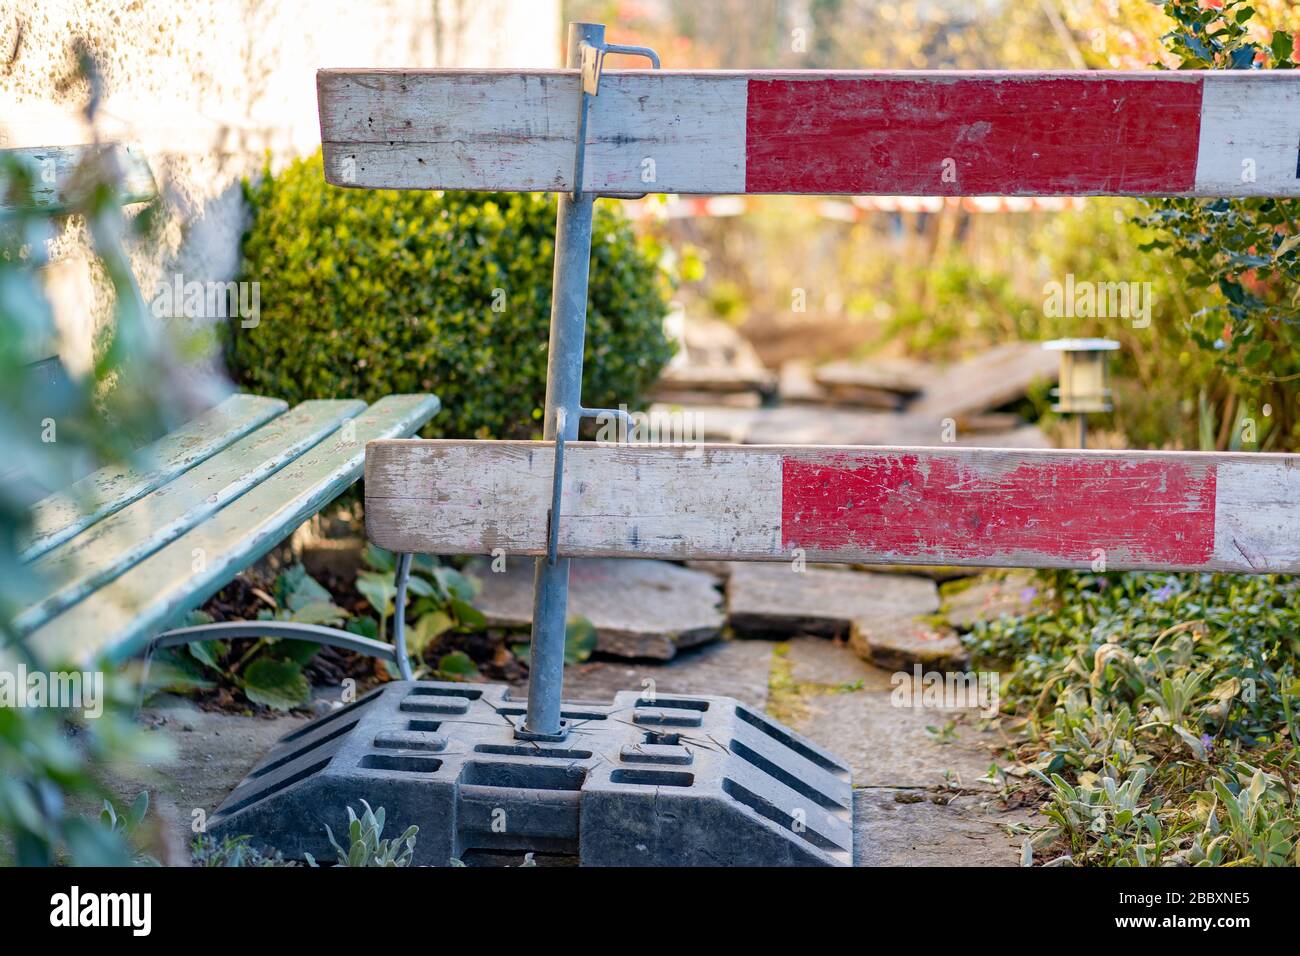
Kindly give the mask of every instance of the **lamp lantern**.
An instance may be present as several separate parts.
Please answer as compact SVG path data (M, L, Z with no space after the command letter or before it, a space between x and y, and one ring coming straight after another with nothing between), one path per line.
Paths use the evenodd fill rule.
M1079 447L1086 446L1086 414L1091 413L1108 412L1112 410L1108 353L1119 348L1119 342L1110 339L1093 338L1089 339L1061 339L1043 342L1044 349L1060 352L1059 386L1052 392L1058 400L1052 409L1061 413L1077 415L1079 427Z

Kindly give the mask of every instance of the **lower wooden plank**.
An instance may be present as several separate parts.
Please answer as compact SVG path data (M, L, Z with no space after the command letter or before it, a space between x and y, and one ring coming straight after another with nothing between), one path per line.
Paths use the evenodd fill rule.
M105 467L33 505L30 531L19 540L19 560L31 561L215 454L288 408L286 401L245 394L236 394L140 451L133 462Z
M949 448L699 445L692 447L572 443L567 448L559 542L562 555L751 560L807 560L856 563L1263 572L1300 572L1300 455ZM372 541L387 549L430 553L544 554L552 475L553 445L542 442L393 441L374 444L367 460L367 527Z
M25 644L44 661L84 667L102 657L121 661L139 652L158 631L178 623L180 616L198 606L361 477L366 444L374 440L411 435L436 414L439 400L432 395L399 395L381 399L324 440L212 516L134 566L113 581L24 638ZM0 668L15 653L0 650Z
M38 558L30 566L40 582L28 607L14 617L13 625L18 634L30 631L186 531L298 457L364 409L365 403L353 400L306 401L243 438L211 458Z

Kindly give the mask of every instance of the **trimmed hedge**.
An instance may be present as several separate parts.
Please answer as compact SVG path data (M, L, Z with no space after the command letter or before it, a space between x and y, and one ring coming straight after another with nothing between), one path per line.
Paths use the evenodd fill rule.
M359 398L372 402L386 394L431 391L441 398L443 410L423 433L428 437L521 438L540 436L545 384L556 206L553 195L340 189L325 184L319 154L243 187L254 217L243 244L242 280L260 282L260 322L251 329L232 321L227 353L233 373L251 390L295 402L311 398ZM584 405L599 407L634 404L673 354L663 330L669 284L650 242L637 240L622 214L598 202L595 216L585 356Z

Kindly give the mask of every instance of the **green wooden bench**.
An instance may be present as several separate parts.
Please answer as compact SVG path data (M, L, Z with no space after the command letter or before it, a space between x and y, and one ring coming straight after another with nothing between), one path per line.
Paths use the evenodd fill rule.
M394 624L395 646L339 630L287 622L235 622L166 631L362 477L366 442L411 436L439 410L434 395L391 395L369 406L358 400L309 400L291 409L283 401L238 393L140 451L133 463L107 467L34 504L30 531L16 545L36 584L0 636L0 670L18 661L78 668L119 661L159 647L216 637L283 636L354 649L390 661L408 678L401 614ZM0 150L0 215L29 208L57 215L77 208L88 186L81 169L87 161L111 164L118 184L118 202L124 205L156 198L157 188L144 154L125 144ZM21 194L10 188L6 171L17 166L33 188ZM397 585L404 591L410 558L399 559Z
M33 509L33 527L18 549L38 581L27 604L11 620L17 638L37 661L85 668L99 661L117 662L158 646L205 638L243 636L292 636L364 651L406 669L405 655L397 655L392 645L329 628L274 622L223 624L165 632L360 478L368 441L411 436L439 410L438 400L429 394L388 396L369 406L358 400L310 400L290 409L280 400L237 394L142 451L138 466L110 466L39 502ZM0 665L17 653L13 646L0 649Z

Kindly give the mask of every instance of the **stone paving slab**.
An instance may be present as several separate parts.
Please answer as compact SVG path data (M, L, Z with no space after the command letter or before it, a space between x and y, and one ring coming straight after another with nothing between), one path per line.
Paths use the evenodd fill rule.
M972 628L980 620L991 621L1005 615L1022 615L1046 609L1048 596L1044 594L1041 582L1033 572L1024 570L991 571L978 577L947 583L940 590L942 604L940 612L952 626L965 630Z
M862 867L887 866L1015 866L1019 864L1021 838L1009 834L1005 827L1028 818L1023 811L1001 812L989 801L976 798L889 788L854 790L854 865Z
M610 661L599 661L568 667L565 672L565 699L607 703L619 691L645 689L651 680L657 693L665 694L730 696L758 709L766 709L772 645L765 642L737 641L723 641L681 652L673 661L662 663ZM526 680L513 686L516 696L526 696Z
M853 620L910 617L933 613L939 608L939 591L931 579L909 575L889 575L843 570L827 570L811 567L796 573L789 563L737 563L732 564L727 583L727 607L731 626L738 635L783 637L800 633L831 637L847 637Z
M667 562L644 559L574 559L571 563L568 614L586 617L596 630L598 652L626 658L669 660L681 649L712 641L721 635L724 619L715 576ZM509 560L505 572L493 573L485 561L471 565L466 572L481 584L472 604L487 617L489 626L527 628L532 620L534 566L532 560Z
M791 676L799 683L816 683L831 688L860 683L861 689L846 692L806 694L803 703L806 716L793 722L793 729L805 734L852 766L854 787L926 788L946 785L945 770L970 789L983 786L977 781L987 770L993 758L990 747L998 742L996 736L975 730L976 710L944 710L895 705L894 674L863 661L845 645L809 637L789 640L786 658L791 664ZM925 730L927 726L941 727L959 715L967 722L956 727L957 740L943 744Z
M969 665L969 654L954 630L946 625L937 625L928 618L896 618L892 619L861 619L853 621L848 640L849 647L860 657L880 667L891 670L906 669L917 663L940 671L965 671Z

